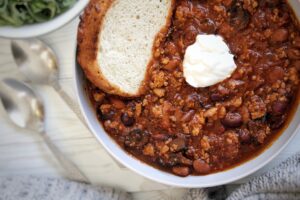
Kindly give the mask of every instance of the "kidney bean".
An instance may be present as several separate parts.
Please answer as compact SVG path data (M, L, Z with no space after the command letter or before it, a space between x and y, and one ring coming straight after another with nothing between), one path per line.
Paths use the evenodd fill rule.
M261 2L265 2L268 6L274 7L277 6L280 2L280 0L264 0Z
M199 26L200 26L201 30L208 34L212 34L216 32L216 26L214 22L212 20L208 19L203 19L205 20L202 20Z
M116 98L110 98L110 101L113 106L118 109L122 109L126 107L125 103L122 101Z
M271 69L268 74L268 79L271 83L275 83L278 80L282 80L284 76L284 72L285 73L283 68L279 67L275 67Z
M151 137L156 140L167 140L168 138L168 136L164 134L152 134Z
M248 143L250 141L251 137L250 133L248 129L241 129L238 131L239 137L241 142L246 143Z
M297 60L293 62L292 66L296 68L299 73L300 73L300 60Z
M180 176L184 177L189 175L190 172L188 167L182 167L176 166L172 168L172 172L177 175Z
M196 173L201 174L208 174L210 171L211 170L209 164L208 164L201 159L196 159L198 160L194 160L193 165L193 167L196 172Z
M186 148L186 142L184 138L175 138L177 139L172 140L169 145L170 146L170 150L173 152L177 152L182 150Z
M293 44L296 48L300 48L300 36L299 36L294 39Z
M194 110L191 110L189 111L183 115L183 118L182 116L181 121L186 122L192 121L191 120L193 116L194 116L195 112Z
M288 58L295 60L296 60L300 59L300 50L296 49L288 49L287 52Z
M212 93L210 96L211 100L214 101L219 101L223 100L223 96L219 93L215 92L216 93Z
M243 122L242 117L239 113L229 112L229 114L228 112L223 120L222 121L222 125L223 123L226 127L230 127L232 128L241 126Z
M186 46L190 45L195 42L196 37L199 32L198 31L194 25L189 25L191 26L186 27L186 30L183 37L184 39L184 43Z
M278 30L274 31L270 38L270 41L273 43L278 43L285 42L288 38L288 30L284 28L279 28L281 29L276 29Z
M285 111L288 105L289 104L285 101L275 101L272 105L272 114L276 115L280 115L284 114Z
M180 108L176 108L174 115L176 119L176 121L181 121L181 120L183 116L183 112Z
M129 114L125 112L125 114L124 112L121 116L121 119L122 123L126 126L132 126L135 122L135 118L131 116L127 115Z

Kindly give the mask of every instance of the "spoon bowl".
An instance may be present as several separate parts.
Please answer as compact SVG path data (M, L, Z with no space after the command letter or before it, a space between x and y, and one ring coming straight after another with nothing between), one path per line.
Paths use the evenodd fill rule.
M35 131L39 131L39 132L43 131L44 123L44 107L40 98L29 86L13 79L8 78L1 81L0 87L0 97L2 100L5 109L8 115L13 122L20 127Z
M35 39L29 39L25 40L11 40L11 50L14 58L17 65L20 69L22 73L26 76L27 79L34 83L43 84L56 84L58 80L58 76L59 74L56 56L55 54L49 47L39 40Z
M52 142L48 135L46 133L44 129L44 108L43 103L37 94L27 85L23 83L13 79L8 78L0 81L0 102L2 102L4 109L12 122L19 127L24 129L33 131L38 132L57 159L64 168L68 172L69 178L77 180L83 182L87 183L90 181L88 179L75 164L66 157L61 152Z
M78 108L78 104L63 90L58 81L59 73L57 58L55 54L51 48L41 41L37 39L28 39L24 40L11 40L11 50L16 64L20 70L30 82L37 84L44 84L51 85L55 89L65 102L72 110L77 116L83 124L87 127L85 121L80 112Z

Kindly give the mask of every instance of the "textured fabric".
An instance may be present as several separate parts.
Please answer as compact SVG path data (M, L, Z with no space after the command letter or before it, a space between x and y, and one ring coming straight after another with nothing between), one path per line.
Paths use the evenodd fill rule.
M230 200L300 200L300 153L298 153L281 164L269 172L259 177L254 178L247 183L242 185L227 198L226 187L219 187L203 189L190 189L184 197L183 200L221 200L225 199ZM129 194L109 188L92 186L61 179L36 177L31 176L29 177L22 177L0 178L0 200L127 200L132 198Z
M226 198L227 194L226 187L218 187L207 189L192 189L188 191L184 198L184 200L246 200L300 200L300 152L295 155L291 157L269 172L261 176L254 178L247 183L240 186L232 193Z
M183 200L221 200L225 199L227 195L226 188L225 186L220 186L222 187L217 187L202 189L189 189L185 196L184 196Z
M126 200L131 199L129 194L110 188L90 186L85 184L78 183L62 179L50 178L45 178L32 176L28 177L14 177L0 178L0 200Z
M269 172L259 177L254 178L248 182L249 183L244 184L231 194L227 199L228 200L266 200L300 200L300 153L298 153L291 157Z

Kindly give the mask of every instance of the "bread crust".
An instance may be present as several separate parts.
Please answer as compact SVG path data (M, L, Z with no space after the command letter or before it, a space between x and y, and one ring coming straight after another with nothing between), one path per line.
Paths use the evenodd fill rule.
M150 67L152 62L153 52L146 67L147 67L144 79L142 82L138 91L136 94L131 94L124 92L121 88L116 85L109 82L102 73L97 61L98 45L100 39L99 34L101 31L105 15L115 1L116 0L90 0L90 1L83 14L80 19L77 36L77 60L84 72L87 78L97 87L108 93L125 97L136 97L141 95L145 92L147 88L146 83L149 78L148 76ZM175 6L175 0L171 0L171 7L168 14L166 23L164 27L159 31L153 41L162 40L166 34L171 23L172 14Z

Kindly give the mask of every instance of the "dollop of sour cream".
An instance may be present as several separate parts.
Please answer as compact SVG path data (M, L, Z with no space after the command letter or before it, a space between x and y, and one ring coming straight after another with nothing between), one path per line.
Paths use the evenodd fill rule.
M192 86L197 88L200 87L206 87L211 86L226 79L226 78L230 77L236 68L236 65L234 61L234 56L230 52L228 47L221 36L213 35L198 35L195 43L189 46L186 50L183 62L183 70L184 76L187 82Z

